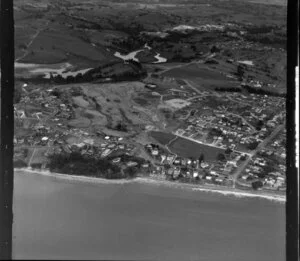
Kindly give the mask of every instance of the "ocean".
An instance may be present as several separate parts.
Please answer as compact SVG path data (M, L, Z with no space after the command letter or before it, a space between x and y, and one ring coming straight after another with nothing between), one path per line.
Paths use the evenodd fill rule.
M263 198L241 197L162 185L151 183L133 182L115 183L105 182L96 184L56 178L27 172L15 171L14 201L13 259L87 259L176 260L204 260L241 261L245 260L278 261L285 260L285 204Z

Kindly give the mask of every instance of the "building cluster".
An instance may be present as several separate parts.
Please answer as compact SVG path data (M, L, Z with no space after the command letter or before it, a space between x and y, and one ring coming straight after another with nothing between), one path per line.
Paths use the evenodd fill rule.
M59 153L64 152L69 153L74 152L78 152L83 155L98 158L104 158L110 155L114 152L130 155L134 153L135 145L125 142L123 137L109 136L99 132L95 135L90 133L88 130L84 131L78 128L68 128L66 125L67 120L71 118L74 110L68 101L68 97L64 97L65 103L55 95L53 95L53 89L45 91L34 91L27 94L15 108L15 119L18 125L24 132L20 131L14 138L14 144L25 147L47 147L53 153ZM70 137L72 141L69 142Z
M148 144L144 146L146 151L156 162L156 167L152 171L151 175L157 175L161 177L170 178L174 180L179 179L190 181L194 180L211 183L227 185L232 182L232 175L240 163L246 159L246 156L241 154L232 152L228 153L228 155L224 155L224 159L217 159L212 162L204 161L205 155L201 156L197 159L193 158L188 158L180 157L174 154L172 154L163 149L158 145L152 144Z
M220 149L224 152L213 160L205 160L205 150L200 158L183 158L173 153L169 149L153 144L147 144L144 148L154 163L144 162L142 168L149 170L150 175L164 179L195 181L227 185L232 183L233 177L240 165L247 159L252 156L258 145L269 137L272 132L279 126L284 124L285 118L285 103L283 98L256 95L252 94L245 96L240 93L226 93L218 94L207 91L198 94L188 91L181 85L179 89L171 89L164 96L175 96L190 101L189 105L176 111L176 117L182 121L181 126L173 132L178 136L199 143ZM22 124L24 129L29 129L29 136L26 132L15 137L14 141L16 145L48 147L54 154L64 152L68 153L77 152L88 157L101 158L108 157L113 164L124 164L128 167L135 167L140 164L134 160L122 161L122 155L133 156L137 150L136 146L120 137L107 135L101 132L91 134L78 128L68 128L66 122L74 117L74 111L68 96L61 97L55 90L50 89L46 91L33 91L21 99L20 103L15 107L15 118ZM240 176L240 182L248 185L255 181L261 181L264 187L272 189L279 189L285 187L285 152L286 134L282 133L270 141L253 156ZM146 87L150 89L156 89L157 85L148 83Z
M286 151L285 147L286 139L286 130L278 134L274 139L269 142L265 148L259 151L255 157L254 156L241 176L241 181L244 183L249 183L255 181L261 181L264 188L269 189L280 189L284 190L286 187Z
M49 89L45 91L38 90L30 92L26 96L22 97L20 102L15 108L15 118L20 120L25 118L29 119L33 119L53 122L62 126L64 124L57 122L70 119L74 116L74 112L72 104L69 100L71 98L66 95L60 99L53 89Z
M250 97L238 94L227 94L223 101L228 105L216 105L212 102L207 100L208 96L197 98L194 102L198 102L198 99L202 99L201 106L204 107L200 110L192 110L188 108L181 109L180 115L181 120L184 120L184 124L173 133L198 142L215 146L219 148L228 148L245 153L255 149L257 145L270 135L270 134L278 125L283 124L285 119L284 108L284 99L276 97L257 97L257 95L251 94Z
M14 139L14 143L15 145L36 146L46 146L51 147L49 146L59 145L64 143L64 138L67 133L60 130L54 129L49 126L39 123L35 123L37 124L32 124L30 133L22 135L23 134L17 135L15 135Z
M82 154L83 155L98 158L104 158L110 155L114 152L116 152L123 153L128 155L132 153L134 146L131 145L126 143L122 143L123 139L124 138L120 137L119 138L115 137L105 136L105 140L102 142L97 142L97 144L95 144L95 139L88 137L89 138L82 139L78 142L77 142L70 144L65 144L61 149L66 152L69 153L74 152L78 152Z

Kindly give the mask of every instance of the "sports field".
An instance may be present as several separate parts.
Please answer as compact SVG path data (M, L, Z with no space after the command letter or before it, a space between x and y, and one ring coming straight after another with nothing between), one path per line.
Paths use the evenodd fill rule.
M163 132L157 131L151 131L150 134L150 136L157 140L160 143L164 145L168 144L170 141L176 137L174 134L170 133Z
M202 153L204 156L204 160L207 161L215 161L219 153L224 153L223 149L213 147L198 143L182 138L178 138L168 146L173 153L175 153L179 156L186 158L193 157L197 159Z
M207 161L215 161L219 153L224 153L224 150L219 148L208 146L204 144L197 143L180 137L179 137L168 145L169 149L174 153L181 157L188 158L192 157L197 159L202 154L204 155L204 159ZM171 141L177 136L175 134L157 131L152 131L151 130L150 135L160 143L164 145L168 144Z

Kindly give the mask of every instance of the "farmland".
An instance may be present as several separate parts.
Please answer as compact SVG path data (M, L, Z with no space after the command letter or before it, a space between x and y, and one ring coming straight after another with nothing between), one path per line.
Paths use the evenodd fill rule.
M202 68L196 65L189 65L187 66L173 69L164 74L165 76L183 78L195 78L210 79L214 79L222 81L227 80L229 79L225 77L221 74L208 69L204 67L204 69L202 66Z

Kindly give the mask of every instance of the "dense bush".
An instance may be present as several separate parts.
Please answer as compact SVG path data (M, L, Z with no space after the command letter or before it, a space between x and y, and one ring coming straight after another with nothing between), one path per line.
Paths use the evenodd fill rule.
M225 161L226 159L225 155L222 153L218 153L217 158L218 161Z
M255 88L248 85L246 85L242 87L250 93L252 93L262 95L267 95L277 97L284 97L285 99L286 95L285 93L281 93L274 91L270 91L263 89L259 88Z
M257 147L259 143L260 142L255 141L250 143L247 145L247 148L250 150L255 150Z
M96 159L92 157L89 157L82 155L78 152L71 152L73 153L55 154L49 156L49 162L47 166L51 171L56 172L67 174L71 174L89 176L105 178L109 179L113 179L130 178L135 177L140 169L140 167L145 161L144 159L124 154L120 155L122 163L133 161L138 163L138 165L134 167L128 167L122 172L120 167L112 163L111 161L114 157L110 156L106 158L102 159Z
M23 160L17 159L19 160L15 160L13 163L14 167L16 168L20 168L27 167L27 165Z
M263 187L263 183L260 181L255 181L251 183L253 189L257 190L259 188Z
M15 86L14 93L14 104L19 103L21 99L22 93L22 91L21 86Z
M233 87L225 88L221 87L217 87L216 86L215 91L224 92L241 92L241 88L237 87Z
M120 168L112 163L106 159L101 159L89 158L77 152L73 152L69 154L54 154L49 157L50 161L48 166L51 171L69 174L92 176L102 177L109 178L123 178L120 174Z

